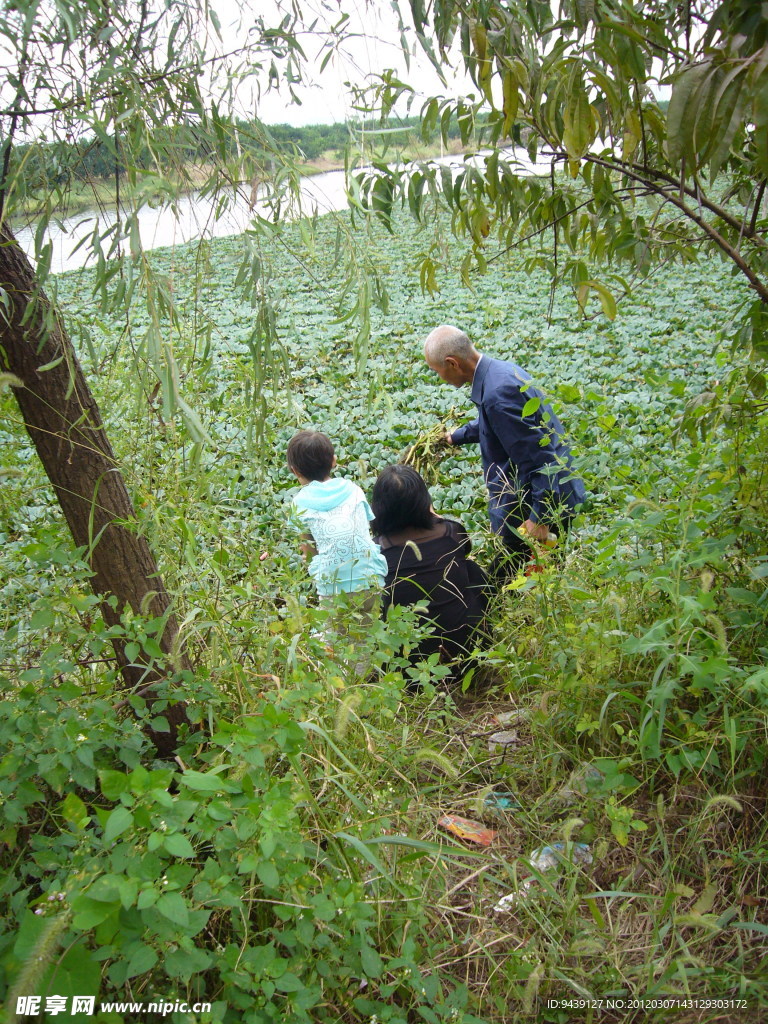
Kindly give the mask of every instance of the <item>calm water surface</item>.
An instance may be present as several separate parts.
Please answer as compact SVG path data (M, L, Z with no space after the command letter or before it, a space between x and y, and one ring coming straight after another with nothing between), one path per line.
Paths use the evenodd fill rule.
M275 212L258 196L252 208L246 192L230 190L225 196L225 209L216 216L218 201L194 192L185 195L173 207L142 208L137 217L142 246L146 249L178 245L198 239L242 234L249 226L255 215L272 219ZM117 220L117 211L93 209L50 223L46 238L52 242L52 271L57 273L85 266L91 258L88 242L96 229L101 237ZM303 215L321 214L344 209L347 205L344 171L338 170L302 178L300 204L282 205L280 219L288 220ZM532 164L524 151L505 150L504 156L518 160L520 173L549 173L549 161ZM34 261L34 239L36 224L17 228L16 237L23 248ZM460 168L466 160L461 156L448 156L430 161ZM466 162L481 161L484 154L468 158ZM108 249L110 238L101 243Z

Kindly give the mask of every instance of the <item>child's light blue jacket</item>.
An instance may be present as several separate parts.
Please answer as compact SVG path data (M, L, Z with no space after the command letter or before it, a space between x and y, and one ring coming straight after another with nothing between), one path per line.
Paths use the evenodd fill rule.
M344 478L332 478L325 481L313 481L304 486L292 500L301 528L311 534L318 552L309 563L309 572L321 596L383 587L387 566L385 558L370 536L369 523L373 518L373 514L361 488Z

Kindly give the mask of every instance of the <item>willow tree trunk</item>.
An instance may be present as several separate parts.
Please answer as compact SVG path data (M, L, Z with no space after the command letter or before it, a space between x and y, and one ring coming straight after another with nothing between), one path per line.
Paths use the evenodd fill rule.
M13 388L27 430L55 492L76 545L86 548L86 560L94 574L90 583L98 595L118 600L101 602L104 618L110 625L118 622L126 605L135 613L155 617L168 616L160 647L184 667L190 667L183 654L176 650L178 625L146 539L137 531L134 508L102 423L100 412L85 378L70 339L58 315L37 282L33 268L8 227L0 223L0 287L6 295L0 306L0 360L21 383ZM159 675L127 660L124 642L116 641L115 650L126 687L139 690L151 705ZM162 713L169 726L169 732L149 730L160 756L171 756L176 748L178 726L187 721L185 704L181 701L170 703Z

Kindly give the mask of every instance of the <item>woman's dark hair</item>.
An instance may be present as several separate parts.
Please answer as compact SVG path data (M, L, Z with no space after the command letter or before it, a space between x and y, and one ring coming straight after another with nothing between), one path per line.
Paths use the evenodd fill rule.
M328 437L324 433L308 430L303 430L294 435L287 446L287 461L290 468L309 481L324 481L329 477L332 469L335 454L333 445Z
M429 529L434 523L434 514L431 510L431 498L424 480L416 470L403 464L395 464L386 467L381 471L373 487L371 498L371 505L375 518L371 525L374 535L385 535L410 527Z

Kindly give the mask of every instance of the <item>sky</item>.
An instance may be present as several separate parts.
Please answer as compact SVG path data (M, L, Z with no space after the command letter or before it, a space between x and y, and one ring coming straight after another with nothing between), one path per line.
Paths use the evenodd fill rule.
M412 112L417 114L425 97L436 95L455 96L472 91L472 84L463 73L459 74L446 67L447 86L442 84L436 71L416 43L415 34L409 25L413 55L408 71L400 44L397 18L389 3L378 0L303 0L301 7L307 14L318 18L318 31L338 20L341 12L349 13L348 39L320 73L320 65L323 57L322 36L302 33L300 40L308 61L306 78L314 85L295 87L302 105L291 104L288 89L281 85L280 91L263 93L257 101L248 85L239 91L238 99L242 115L253 115L255 108L260 119L268 124L285 123L294 125L325 124L358 118L347 82L362 85L372 80L370 76L391 68L418 91ZM278 0L212 0L221 22L224 47L233 46L247 38L248 15L243 17L243 7L279 22L279 8L288 6ZM401 104L397 112L406 114L405 104Z

